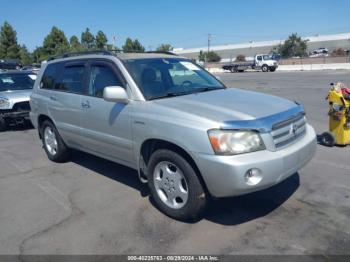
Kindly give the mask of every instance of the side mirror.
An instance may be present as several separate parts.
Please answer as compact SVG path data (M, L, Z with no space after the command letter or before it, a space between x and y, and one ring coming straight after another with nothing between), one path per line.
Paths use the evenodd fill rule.
M107 86L109 87L105 87L103 91L103 99L106 101L110 102L114 102L118 103L118 102L127 104L129 101L128 96L124 88L123 88L119 86Z

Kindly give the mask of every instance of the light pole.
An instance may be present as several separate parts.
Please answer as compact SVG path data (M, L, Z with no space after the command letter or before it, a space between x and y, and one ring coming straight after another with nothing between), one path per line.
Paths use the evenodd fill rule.
M113 36L113 50L117 49L116 48L116 36Z

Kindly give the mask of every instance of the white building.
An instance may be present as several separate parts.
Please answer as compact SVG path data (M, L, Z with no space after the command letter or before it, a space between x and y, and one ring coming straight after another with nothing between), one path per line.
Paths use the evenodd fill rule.
M227 62L231 60L234 60L237 55L241 54L247 57L248 59L255 56L255 54L260 53L270 53L273 48L284 42L284 40L274 40L272 41L266 41L256 42L252 41L247 43L211 46L210 50L215 52L219 54L222 59L222 62ZM318 35L314 36L304 37L302 38L308 40L308 52L321 47L327 48L331 51L337 48L343 48L346 50L350 50L350 33L341 33L343 34L323 35ZM189 49L177 48L173 50L174 53L188 57L194 59L198 59L199 52L202 51L206 52L208 47L204 47L194 48Z

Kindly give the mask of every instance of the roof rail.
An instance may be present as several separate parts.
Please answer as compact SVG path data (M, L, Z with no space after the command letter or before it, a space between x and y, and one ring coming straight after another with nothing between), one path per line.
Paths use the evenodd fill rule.
M49 57L47 61L51 61L57 59L72 57L76 56L87 55L95 54L98 55L116 55L116 53L150 53L165 54L177 56L178 55L174 53L169 51L148 51L144 52L137 50L131 50L127 52L122 51L124 50L118 49L115 49L111 50L99 50L75 52L70 52L54 56Z
M49 61L62 58L75 57L73 56L86 55L94 54L105 55L112 55L116 54L110 51L104 50L95 50L93 51L89 51L73 52L65 53L63 54L50 57L48 60Z
M146 53L151 53L166 54L170 55L179 56L177 54L170 51L159 51L155 50L157 51L146 51Z

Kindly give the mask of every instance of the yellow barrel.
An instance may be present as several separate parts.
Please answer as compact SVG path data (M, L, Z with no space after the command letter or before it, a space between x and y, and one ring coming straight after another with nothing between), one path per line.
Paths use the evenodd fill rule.
M328 98L330 107L329 114L329 128L330 132L334 135L335 139L335 144L342 145L346 145L350 143L350 101L346 100L343 96L341 92L333 89L329 91Z

